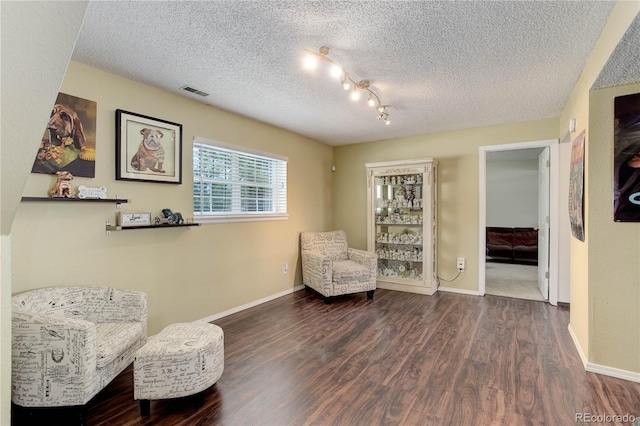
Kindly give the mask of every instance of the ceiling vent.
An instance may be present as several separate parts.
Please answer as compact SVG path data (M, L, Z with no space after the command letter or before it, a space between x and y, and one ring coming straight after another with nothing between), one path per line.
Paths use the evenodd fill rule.
M188 92L196 94L203 97L209 96L209 93L204 92L187 85L179 88L182 90L188 91Z

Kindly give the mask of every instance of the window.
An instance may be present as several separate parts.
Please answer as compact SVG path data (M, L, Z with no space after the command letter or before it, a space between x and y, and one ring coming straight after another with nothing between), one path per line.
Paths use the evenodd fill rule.
M254 151L246 148L199 138L195 138L193 146L193 180L194 214L196 222L250 221L257 220L274 220L287 218L287 158L272 154Z

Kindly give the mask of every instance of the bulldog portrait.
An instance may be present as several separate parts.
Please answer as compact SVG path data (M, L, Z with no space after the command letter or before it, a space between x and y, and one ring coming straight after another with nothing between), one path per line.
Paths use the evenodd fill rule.
M144 128L140 132L142 136L142 140L137 151L131 159L131 167L136 170L143 172L149 170L159 173L165 173L163 166L165 158L165 152L161 142L164 135L161 131L148 128Z

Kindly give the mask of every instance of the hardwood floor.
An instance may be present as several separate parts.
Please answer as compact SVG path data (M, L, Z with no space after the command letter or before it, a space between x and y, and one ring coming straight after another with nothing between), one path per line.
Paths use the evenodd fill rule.
M151 417L140 418L137 402L133 400L132 369L128 368L88 405L89 425L418 425L574 425L576 413L608 415L640 415L640 384L585 372L567 330L569 309L540 302L492 296L479 297L445 293L428 296L381 290L376 290L374 302L367 300L364 293L346 296L326 306L321 296L301 291L216 321L225 331L225 371L217 384L205 392L203 405L197 408L197 398L151 401ZM55 419L48 418L47 424L55 424Z

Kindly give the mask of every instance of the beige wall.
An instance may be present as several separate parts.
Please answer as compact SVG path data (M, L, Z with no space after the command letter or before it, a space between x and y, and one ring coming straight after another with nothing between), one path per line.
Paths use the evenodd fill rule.
M610 214L611 206L605 207L605 212L597 212L600 202L612 202L610 193L604 201L596 198L605 195L591 189L591 185L599 186L599 182L611 179L611 169L605 172L604 167L612 167L611 163L604 161L598 165L602 158L592 158L591 149L603 142L595 138L590 132L601 124L590 125L589 93L594 82L605 65L609 57L640 10L640 1L618 1L614 8L604 29L587 61L579 79L560 117L559 132L565 164L569 164L570 154L570 143L582 130L586 130L585 163L585 243L571 237L570 242L570 297L571 301L570 326L576 344L585 364L594 363L592 349L611 343L606 339L595 341L593 324L614 314L618 308L614 305L602 305L593 301L594 297L599 292L594 289L609 285L610 279L592 282L596 277L609 272L611 264L615 264L616 260L612 252L602 253L599 248L600 244L609 245L609 240L605 235L603 240L591 241L597 222L592 221L591 215ZM626 361L608 366L624 369L621 365L634 365L634 354L629 354L625 345L618 342L608 350L620 352ZM628 238L620 242L622 250L628 249L632 252L637 251L637 240ZM570 118L576 118L577 132L568 134L568 125ZM638 337L638 326L635 331L627 329L627 339L634 339ZM625 278L637 282L637 275L627 268ZM597 258L591 255L591 249L605 256ZM593 310L598 305L598 311Z
M105 220L115 221L117 209L113 204L55 203L22 202L19 208L12 229L13 293L41 287L75 284L106 285L143 291L148 294L150 334L173 322L197 320L291 289L301 283L298 249L299 233L304 230L328 230L331 223L330 207L333 151L330 146L175 95L71 61L60 92L98 102L96 179L75 178L74 185L106 186L110 197L118 196L133 200L121 208L126 212L149 212L158 216L162 208L168 207L188 217L192 216L192 140L196 136L237 144L288 157L288 220L204 225L192 228L133 230L105 234ZM183 124L183 185L115 181L115 112L117 108ZM51 175L31 174L24 192L25 196L45 196L54 180ZM288 275L282 273L285 262L291 267Z
M640 83L592 91L589 102L589 156L588 167L591 178L587 193L590 202L587 226L589 230L589 305L590 331L589 362L598 365L611 366L628 371L640 372L640 261L640 225L636 223L617 223L613 221L612 201L613 181L613 169L614 97L634 93L640 93Z
M478 291L478 221L479 192L478 183L480 146L553 139L557 138L558 119L546 119L537 121L469 129L338 147L334 150L336 169L333 183L334 193L334 226L346 230L351 246L366 249L367 240L366 231L366 172L365 163L370 162L428 157L433 157L439 161L438 180L438 260L439 276L449 280L456 275L456 257L466 257L466 271L455 281L445 286L463 290Z

